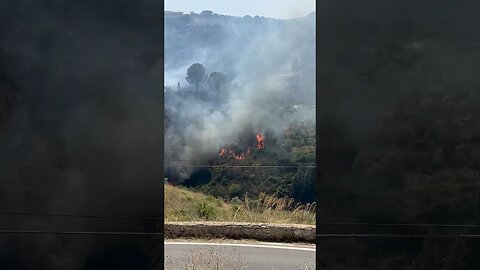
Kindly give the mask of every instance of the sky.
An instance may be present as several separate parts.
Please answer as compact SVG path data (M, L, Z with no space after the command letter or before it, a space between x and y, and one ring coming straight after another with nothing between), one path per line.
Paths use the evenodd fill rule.
M256 15L261 16L280 19L288 19L306 16L308 14L315 10L315 0L234 0L165 0L165 11L181 11L187 13L192 12L199 13L204 10L210 10L216 13L224 15L241 16L247 15L256 16Z

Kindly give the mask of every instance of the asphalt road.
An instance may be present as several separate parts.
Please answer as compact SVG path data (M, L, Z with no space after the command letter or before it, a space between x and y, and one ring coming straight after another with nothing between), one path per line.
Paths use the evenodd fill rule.
M315 269L315 245L299 245L270 243L248 242L231 241L219 243L217 242L203 242L175 241L171 241L165 241L165 269L170 270L203 269L219 269L238 270L242 269L263 270L311 270Z

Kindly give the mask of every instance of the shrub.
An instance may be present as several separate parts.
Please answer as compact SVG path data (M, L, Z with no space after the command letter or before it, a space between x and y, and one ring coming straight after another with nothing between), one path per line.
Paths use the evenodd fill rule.
M198 206L198 213L200 218L207 220L211 219L214 216L215 212L213 206L207 203L201 202Z

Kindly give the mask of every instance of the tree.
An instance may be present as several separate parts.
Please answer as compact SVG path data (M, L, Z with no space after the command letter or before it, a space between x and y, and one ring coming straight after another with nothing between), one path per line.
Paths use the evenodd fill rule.
M213 12L209 10L205 10L201 12L200 15L205 17L209 17L213 15Z
M301 202L314 202L316 193L315 183L316 179L315 174L315 170L312 168L305 168L300 166L296 174L293 182L292 189L291 197L295 200Z
M207 82L211 90L215 91L217 93L217 97L219 96L219 92L221 88L225 85L226 81L226 78L224 74L220 72L214 72L209 75L208 82Z
M206 71L203 65L202 65L198 63L194 63L188 68L187 73L186 79L189 84L195 84L196 88L197 92L199 88L199 83L203 81L205 78Z

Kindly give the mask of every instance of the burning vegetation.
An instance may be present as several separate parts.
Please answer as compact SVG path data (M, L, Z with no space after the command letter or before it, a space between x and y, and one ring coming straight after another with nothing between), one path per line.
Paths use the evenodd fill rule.
M228 158L238 160L243 160L247 156L250 154L250 148L249 146L246 152L244 152L236 153L235 151L230 148L226 148L224 147L220 149L219 154L220 157Z
M231 146L227 147L224 147L220 148L219 153L219 157L230 159L239 160L244 160L251 152L251 146L244 147L240 147ZM261 150L264 149L264 141L265 137L261 132L257 133L255 137L257 150Z
M265 138L263 134L259 132L256 136L257 144L257 149L264 149L265 145L264 147L264 140Z

